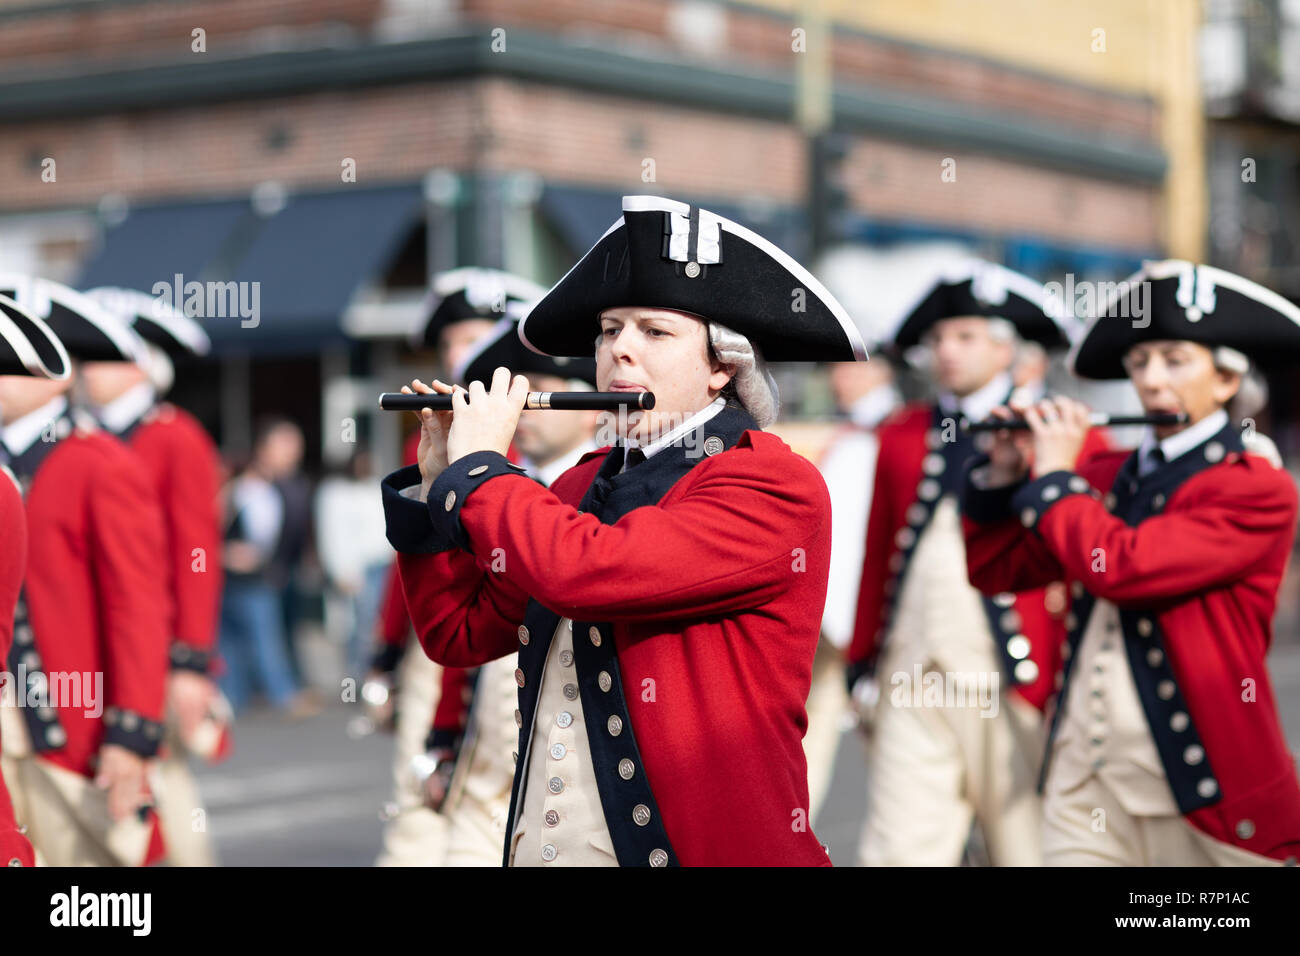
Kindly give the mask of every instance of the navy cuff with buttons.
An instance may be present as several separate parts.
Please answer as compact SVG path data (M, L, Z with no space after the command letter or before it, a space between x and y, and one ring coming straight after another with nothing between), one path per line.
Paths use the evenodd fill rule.
M150 758L156 755L163 737L163 726L160 722L152 721L133 711L113 707L105 708L103 718L105 729L103 743L124 747L142 757Z
M450 541L452 545L466 551L471 551L469 537L460 520L460 512L470 493L489 480L502 475L519 475L526 478L524 467L510 462L504 455L494 451L478 451L465 456L448 466L435 480L429 492L426 513L439 540Z
M972 459L967 466L961 503L961 513L979 523L991 523L1005 520L1013 515L1012 500L1014 496L1026 483L1024 479L1007 485L991 488L979 488L972 479L973 472L990 464L987 454Z
M204 649L191 646L179 641L175 641L171 644L169 652L171 670L185 670L207 676L211 662L211 653Z
M383 480L381 486L385 515L387 540L397 552L409 554L430 554L453 550L457 545L437 534L431 521L426 504L418 499L404 496L400 491L413 486L418 487L423 483L417 464L398 469Z
M1088 494L1095 498L1100 496L1086 479L1074 472L1061 470L1049 473L1019 486L1011 498L1011 509L1018 517L1022 525L1028 529L1035 530L1042 516L1055 504L1073 495Z

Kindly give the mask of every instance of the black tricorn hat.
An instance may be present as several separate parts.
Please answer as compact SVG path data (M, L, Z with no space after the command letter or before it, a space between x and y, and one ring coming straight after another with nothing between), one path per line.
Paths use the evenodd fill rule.
M596 364L594 358L587 358L543 355L528 348L518 338L518 316L509 314L514 310L508 308L506 318L500 320L494 330L477 343L462 362L460 367L452 372L453 378L465 384L477 380L490 385L495 368L504 366L514 374L530 375L535 374L582 380L594 388L596 384Z
M140 340L125 323L87 296L68 287L50 280L18 273L0 273L0 295L11 299L45 322L63 344L71 358L83 361L116 361L137 362L143 359Z
M686 203L655 196L625 196L622 203L623 215L565 276L537 302L520 323L519 336L528 347L543 354L586 357L594 354L603 310L633 305L676 310L718 323L748 337L768 361L841 361L868 358L861 336L845 310L817 279L786 253L757 234L725 218Z
M0 375L25 375L59 381L67 379L70 373L69 357L61 342L44 322L9 298L0 296Z
M500 270L475 267L463 267L434 276L431 289L422 306L423 323L415 335L416 344L436 349L440 332L453 323L472 319L496 321L504 316L510 302L534 302L544 294L544 288L525 278Z
M88 290L85 294L129 325L144 340L158 347L171 358L207 355L211 348L210 338L200 324L161 297L155 297L133 289L103 287Z
M948 318L974 316L1005 319L1011 323L1022 338L1037 342L1047 348L1063 347L1069 343L1060 320L1062 313L1060 300L1051 296L1043 285L1028 277L1000 265L975 258L955 261L942 271L936 281L903 316L894 334L894 348L900 352L919 344L923 336L935 323Z
M1240 352L1264 366L1295 363L1300 355L1300 308L1284 297L1240 276L1213 267L1182 260L1147 261L1140 270L1120 283L1101 304L1069 356L1069 367L1080 376L1095 379L1127 378L1122 359L1133 345L1143 341L1164 340L1192 341L1212 349L1220 346Z

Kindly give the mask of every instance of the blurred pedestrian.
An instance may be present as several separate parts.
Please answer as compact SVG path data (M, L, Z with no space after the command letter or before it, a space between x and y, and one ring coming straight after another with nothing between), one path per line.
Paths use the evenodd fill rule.
M344 643L345 675L359 680L364 676L373 650L375 627L393 554L384 534L384 518L378 478L373 471L371 454L367 449L358 449L344 471L321 482L315 498L315 534L320 562L330 589L340 602L347 622Z
M256 431L251 462L237 473L226 490L226 523L223 556L226 578L221 611L220 648L226 667L219 683L237 713L247 705L254 680L274 708L292 717L310 716L321 708L318 701L301 690L290 663L281 604L284 576L274 563L285 531L286 503L278 482L294 471L302 453L302 432L289 420L275 416L260 423Z

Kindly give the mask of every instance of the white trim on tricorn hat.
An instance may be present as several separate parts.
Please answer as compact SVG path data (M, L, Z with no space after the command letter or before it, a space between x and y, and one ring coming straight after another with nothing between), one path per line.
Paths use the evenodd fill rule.
M529 279L501 270L467 265L435 275L420 307L421 322L411 335L414 343L435 347L442 328L460 321L473 320L497 321L513 301L536 301L546 290Z
M1068 339L1063 322L1063 304L1050 295L1046 286L1029 277L996 263L974 257L964 257L945 263L932 281L899 314L891 338L895 350L901 353L920 343L926 331L939 321L950 318L973 316L987 318L1001 318L1011 323L1020 337L1048 348L1067 345Z
M1300 354L1300 307L1278 294L1246 278L1221 269L1184 260L1145 261L1142 268L1119 283L1080 336L1068 356L1067 365L1074 374L1093 379L1127 378L1122 358L1135 343L1155 340L1190 341L1211 348L1219 365L1240 372L1242 356L1264 365L1295 360ZM1149 313L1139 317L1130 314L1139 305ZM1136 292L1145 284L1151 289L1145 296Z
M0 296L0 375L26 375L58 381L66 380L70 373L70 359L63 345L49 327L36 316L8 297Z
M599 313L611 308L633 306L669 309L717 322L747 337L772 361L824 361L865 360L869 356L859 331L842 306L816 278L784 251L745 227L697 206L663 197L639 195L622 197L623 214L564 277L548 291L520 323L519 337L529 349L546 354L589 355L599 332Z
M129 327L112 313L82 293L51 280L19 273L2 273L0 277L0 294L13 299L46 323L63 344L69 355L81 361L142 361L140 340Z
M456 381L465 383L477 379L489 385L496 367L504 366L514 374L552 375L566 379L578 379L595 386L596 379L595 360L590 357L578 357L552 356L527 348L518 335L518 310L499 321L494 328L474 344L451 374Z
M147 342L159 347L170 356L183 354L198 356L208 355L211 348L210 338L201 325L162 297L152 296L138 290L115 287L100 287L85 291L85 295L113 313L130 326L134 332Z

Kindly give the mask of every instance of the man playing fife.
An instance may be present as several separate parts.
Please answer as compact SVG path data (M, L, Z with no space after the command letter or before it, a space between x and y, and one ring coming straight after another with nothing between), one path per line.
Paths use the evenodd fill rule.
M1300 786L1280 723L1266 663L1278 588L1291 549L1297 517L1297 489L1274 455L1256 454L1256 435L1237 432L1225 409L1249 369L1249 359L1294 363L1300 352L1300 308L1250 281L1214 268L1174 260L1147 264L1093 322L1072 356L1076 373L1099 379L1129 378L1148 414L1183 413L1187 423L1153 428L1135 452L1111 452L1073 466L1087 430L1087 410L1078 402L1058 397L1021 409L1030 431L999 431L986 468L973 470L966 487L966 541L971 582L986 592L1037 586L1061 576L1070 581L1069 635L1043 778L1044 856L1049 865L1180 866L1294 864L1300 854ZM1130 310L1143 285L1150 291L1146 315Z

